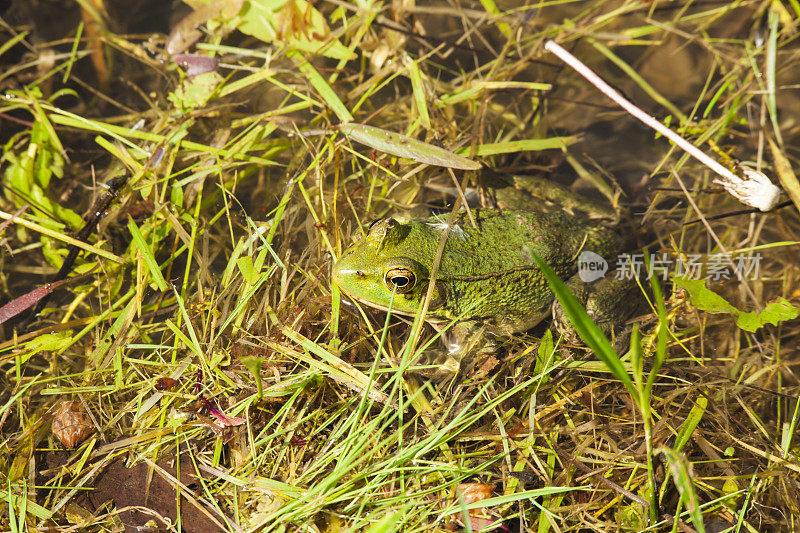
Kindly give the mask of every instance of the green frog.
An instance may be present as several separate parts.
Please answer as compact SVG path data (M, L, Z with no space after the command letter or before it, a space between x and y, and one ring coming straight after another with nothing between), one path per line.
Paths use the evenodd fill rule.
M533 186L515 177L507 188L497 190L498 205L512 205L512 209L480 208L458 212L445 241L425 319L439 330L454 322L447 359L456 365L469 345L475 349L474 332L508 335L530 329L550 314L555 296L534 261L534 254L540 257L586 302L589 294L579 276L579 259L589 258L598 263L614 264L617 255L624 251L625 241L615 229L591 219L597 211L597 201L580 202L581 197L562 187L544 184L542 179L532 179ZM333 268L333 281L349 296L370 306L398 314L413 316L419 313L431 282L431 273L442 233L447 226L444 215L399 222L390 217L373 221L364 237L343 253ZM501 197L517 197L523 184L535 192L526 209L520 209L520 203L503 201ZM621 320L616 313L608 321Z

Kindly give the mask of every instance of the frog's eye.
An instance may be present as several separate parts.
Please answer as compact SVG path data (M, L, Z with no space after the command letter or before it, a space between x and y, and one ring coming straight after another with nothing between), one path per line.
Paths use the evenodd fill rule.
M385 217L372 221L367 230L367 234L372 237L379 238L383 238L387 233L398 225L397 221L390 217Z
M415 274L407 268L401 267L394 267L387 270L384 276L385 283L388 288L399 293L404 293L409 291L414 287L416 280Z

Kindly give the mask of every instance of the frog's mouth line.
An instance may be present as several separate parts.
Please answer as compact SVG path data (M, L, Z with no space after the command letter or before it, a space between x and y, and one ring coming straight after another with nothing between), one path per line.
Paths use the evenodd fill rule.
M352 295L347 294L348 297L358 301L369 307L394 315L411 318L415 318L417 316L417 312L407 312L394 308L390 309L389 307L374 303L361 298L350 296ZM451 323L452 319L439 315L433 314L435 310L429 310L423 321L430 324L438 331L441 326Z
M339 284L337 284L345 295L349 298L357 301L369 307L377 309L384 312L406 316L416 316L416 312L404 311L395 307L391 308L357 296L352 294Z
M385 312L406 317L416 317L419 311L405 311L396 307L389 307L352 294L340 284L336 283L346 296L352 300L358 301L366 306ZM425 320L432 323L437 322L448 321L448 318L435 314L436 308L429 307Z

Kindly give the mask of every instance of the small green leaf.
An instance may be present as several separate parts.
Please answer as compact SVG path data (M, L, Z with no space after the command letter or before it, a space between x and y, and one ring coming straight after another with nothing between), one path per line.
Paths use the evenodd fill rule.
M61 246L59 242L41 235L40 240L42 247L42 254L46 262L56 269L61 268L61 266L68 253L67 249Z
M486 90L503 90L514 89L537 90L548 90L552 89L552 85L548 83L529 82L517 81L474 81L456 89L453 93L443 95L439 98L441 105L454 105L463 101L474 100L481 96Z
M236 262L239 269L245 279L248 283L253 284L257 281L257 272L254 268L253 262L251 256L242 256Z
M64 331L53 334L47 333L40 335L29 342L26 347L29 351L25 353L26 358L41 351L58 351L62 348L71 345L73 342L71 331Z
M338 129L348 138L380 151L393 155L436 166L467 170L479 170L482 164L440 147L423 142L404 135L364 124L348 123L339 125Z
M528 139L478 145L474 154L476 156L487 156L508 153L514 153L526 151L538 151L550 149L560 149L576 142L577 137L553 137L542 139ZM470 152L471 148L465 147L456 151L459 153L465 153Z
M555 349L553 339L552 332L549 328L542 337L537 352L537 357L534 369L534 374L542 374L543 376L541 383L542 385L549 380L549 376L545 372L547 368L553 360L554 351Z
M768 323L775 325L783 321L794 319L798 317L798 309L785 299L780 296L777 301L769 303L760 313L752 312L740 312L737 321L737 325L743 330L752 332Z
M355 54L337 40L330 39L330 31L323 15L306 0L249 0L244 5L239 15L241 19L238 29L242 32L268 43L275 41L286 43L288 47L305 52L321 55L335 59L344 60L355 58Z
M186 78L173 92L169 94L168 99L174 104L176 108L183 112L191 110L202 106L206 104L212 96L223 79L221 75L214 71Z
M785 299L781 297L777 301L770 303L760 312L743 312L732 305L723 298L706 287L705 280L694 280L683 277L674 277L672 280L675 285L686 290L689 296L690 302L698 309L715 314L730 314L736 317L737 326L746 331L753 332L768 323L775 325L783 321L794 319L798 317L799 310Z

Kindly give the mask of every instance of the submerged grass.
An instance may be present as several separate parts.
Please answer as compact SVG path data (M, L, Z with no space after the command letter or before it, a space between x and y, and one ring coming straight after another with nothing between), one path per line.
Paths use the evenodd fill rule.
M780 297L797 307L797 210L711 219L742 207L710 186L710 174L623 114L542 49L545 39L556 39L640 105L702 148L774 169L794 200L798 109L795 32L800 12L795 2L565 2L533 4L284 3L271 20L271 37L246 15L265 2L213 2L191 14L159 11L161 19L110 0L52 3L72 15L43 20L19 2L0 16L1 101L0 303L15 302L0 330L0 475L2 530L120 530L157 522L173 531L599 531L792 531L800 529L800 463L795 432L799 415L795 320L744 331L729 316L694 307L660 275L666 253L703 267L711 289L737 309L761 311ZM456 189L476 185L475 161L506 174L539 174L621 200L645 225L636 231L650 251L654 283L653 312L639 320L627 355L596 333L580 307L571 306L591 349L565 345L542 327L500 344L497 352L466 363L458 379L435 384L402 370L442 343L431 329L348 302L330 282L330 265L370 220L420 205L446 210L468 198ZM216 59L215 69L189 77L164 50L189 42L200 25L191 52ZM52 433L52 419L64 400L77 400L71 443ZM757 252L757 272L739 280L720 271ZM164 19L186 20L167 36ZM167 3L143 1L141 9L162 10ZM688 224L700 214L708 224Z

